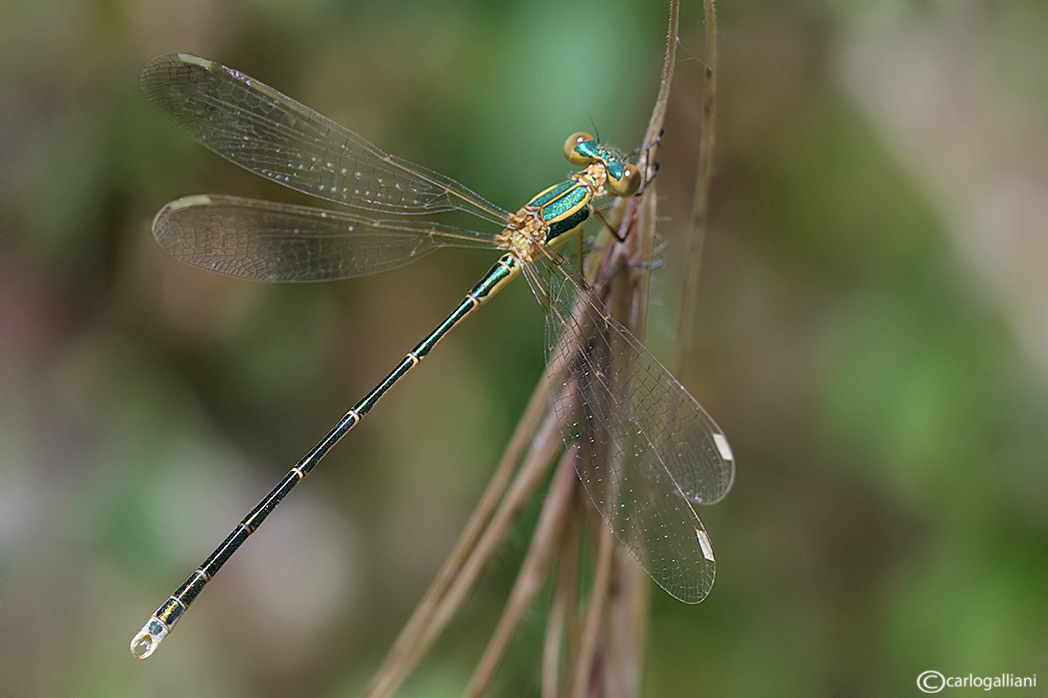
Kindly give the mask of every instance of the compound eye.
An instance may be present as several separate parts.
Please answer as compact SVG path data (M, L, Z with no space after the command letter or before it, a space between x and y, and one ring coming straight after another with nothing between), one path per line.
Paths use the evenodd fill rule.
M579 151L578 147L583 144L589 142L595 143L595 138L591 135L585 132L576 132L569 137L565 142L564 147L564 154L569 163L575 166L584 166L598 161L598 159L592 156Z
M609 185L612 190L617 196L626 197L632 196L638 191L641 180L641 176L637 167L632 164L628 164L623 167L622 176L614 180L609 180Z

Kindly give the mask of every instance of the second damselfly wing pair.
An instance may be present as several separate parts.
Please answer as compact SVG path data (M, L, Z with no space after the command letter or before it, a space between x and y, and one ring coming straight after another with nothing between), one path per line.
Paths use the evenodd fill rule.
M389 154L349 130L242 73L190 54L154 58L141 75L147 99L196 140L235 164L298 191L350 208L347 212L227 196L193 195L167 204L154 219L153 232L160 245L178 259L211 270L255 281L318 281L354 277L395 268L442 247L486 247L504 253L454 310L310 450L151 618L131 642L131 653L143 659L151 654L211 578L269 514L347 432L452 329L521 272L546 314L548 363L567 369L550 391L563 436L588 495L614 533L656 583L682 602L695 603L707 596L716 573L712 546L693 505L718 502L733 484L734 462L726 437L698 403L626 328L613 319L576 269L554 249L592 216L594 201L607 196L629 197L636 193L641 175L626 157L584 133L573 134L563 146L568 162L582 169L568 179L539 193L514 213L498 207L452 179ZM418 217L450 211L467 212L486 224L490 232L473 231Z

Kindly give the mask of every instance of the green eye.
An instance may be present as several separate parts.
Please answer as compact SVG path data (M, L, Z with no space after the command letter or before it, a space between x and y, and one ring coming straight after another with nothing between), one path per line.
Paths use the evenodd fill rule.
M614 180L609 179L609 186L616 195L624 197L632 196L638 191L641 179L639 170L634 164L628 164L624 166L622 174L619 178Z
M585 155L577 150L578 146L587 142L594 142L595 138L588 133L579 131L573 134L565 141L564 148L564 154L567 160L573 165L581 167L597 161L597 159L590 156Z

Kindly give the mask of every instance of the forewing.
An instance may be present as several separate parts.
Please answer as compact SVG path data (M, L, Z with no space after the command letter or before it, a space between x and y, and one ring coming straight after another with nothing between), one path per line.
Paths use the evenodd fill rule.
M165 115L202 144L223 157L255 173L307 194L359 209L400 214L423 214L459 209L502 226L508 213L450 178L387 153L356 134L257 80L217 63L188 54L171 54L152 59L144 69L140 80L148 99Z

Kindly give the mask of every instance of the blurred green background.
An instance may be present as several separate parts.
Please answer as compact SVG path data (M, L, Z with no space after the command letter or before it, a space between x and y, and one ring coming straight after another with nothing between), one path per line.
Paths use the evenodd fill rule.
M521 282L454 334L347 439L220 575L160 651L144 664L128 655L128 641L154 609L305 450L459 299L495 256L475 251L445 252L379 277L317 285L258 285L209 274L168 259L149 234L150 219L167 200L205 191L284 199L286 192L211 155L152 110L138 89L138 73L149 57L190 51L246 71L400 155L451 175L510 209L567 172L559 147L569 132L593 128L628 150L640 141L657 87L667 11L661 2L574 0L518 2L340 2L332 0L14 2L0 4L0 360L2 367L0 694L7 696L346 696L358 694L456 537L542 369L542 316ZM729 434L738 460L736 487L722 505L701 512L718 551L718 582L706 603L688 608L655 590L646 696L917 696L915 677L929 668L951 675L1048 674L1048 48L1048 5L1043 2L877 2L740 0L720 3L721 81L711 232L706 244L697 338L680 378ZM694 181L700 105L702 38L700 7L684 7L677 81L659 160L664 267L657 271L649 344L667 356L681 280L679 264ZM488 638L527 540L538 502L401 696L458 696ZM498 694L536 695L544 608L536 606L498 679ZM1044 688L1003 695L1047 695Z

